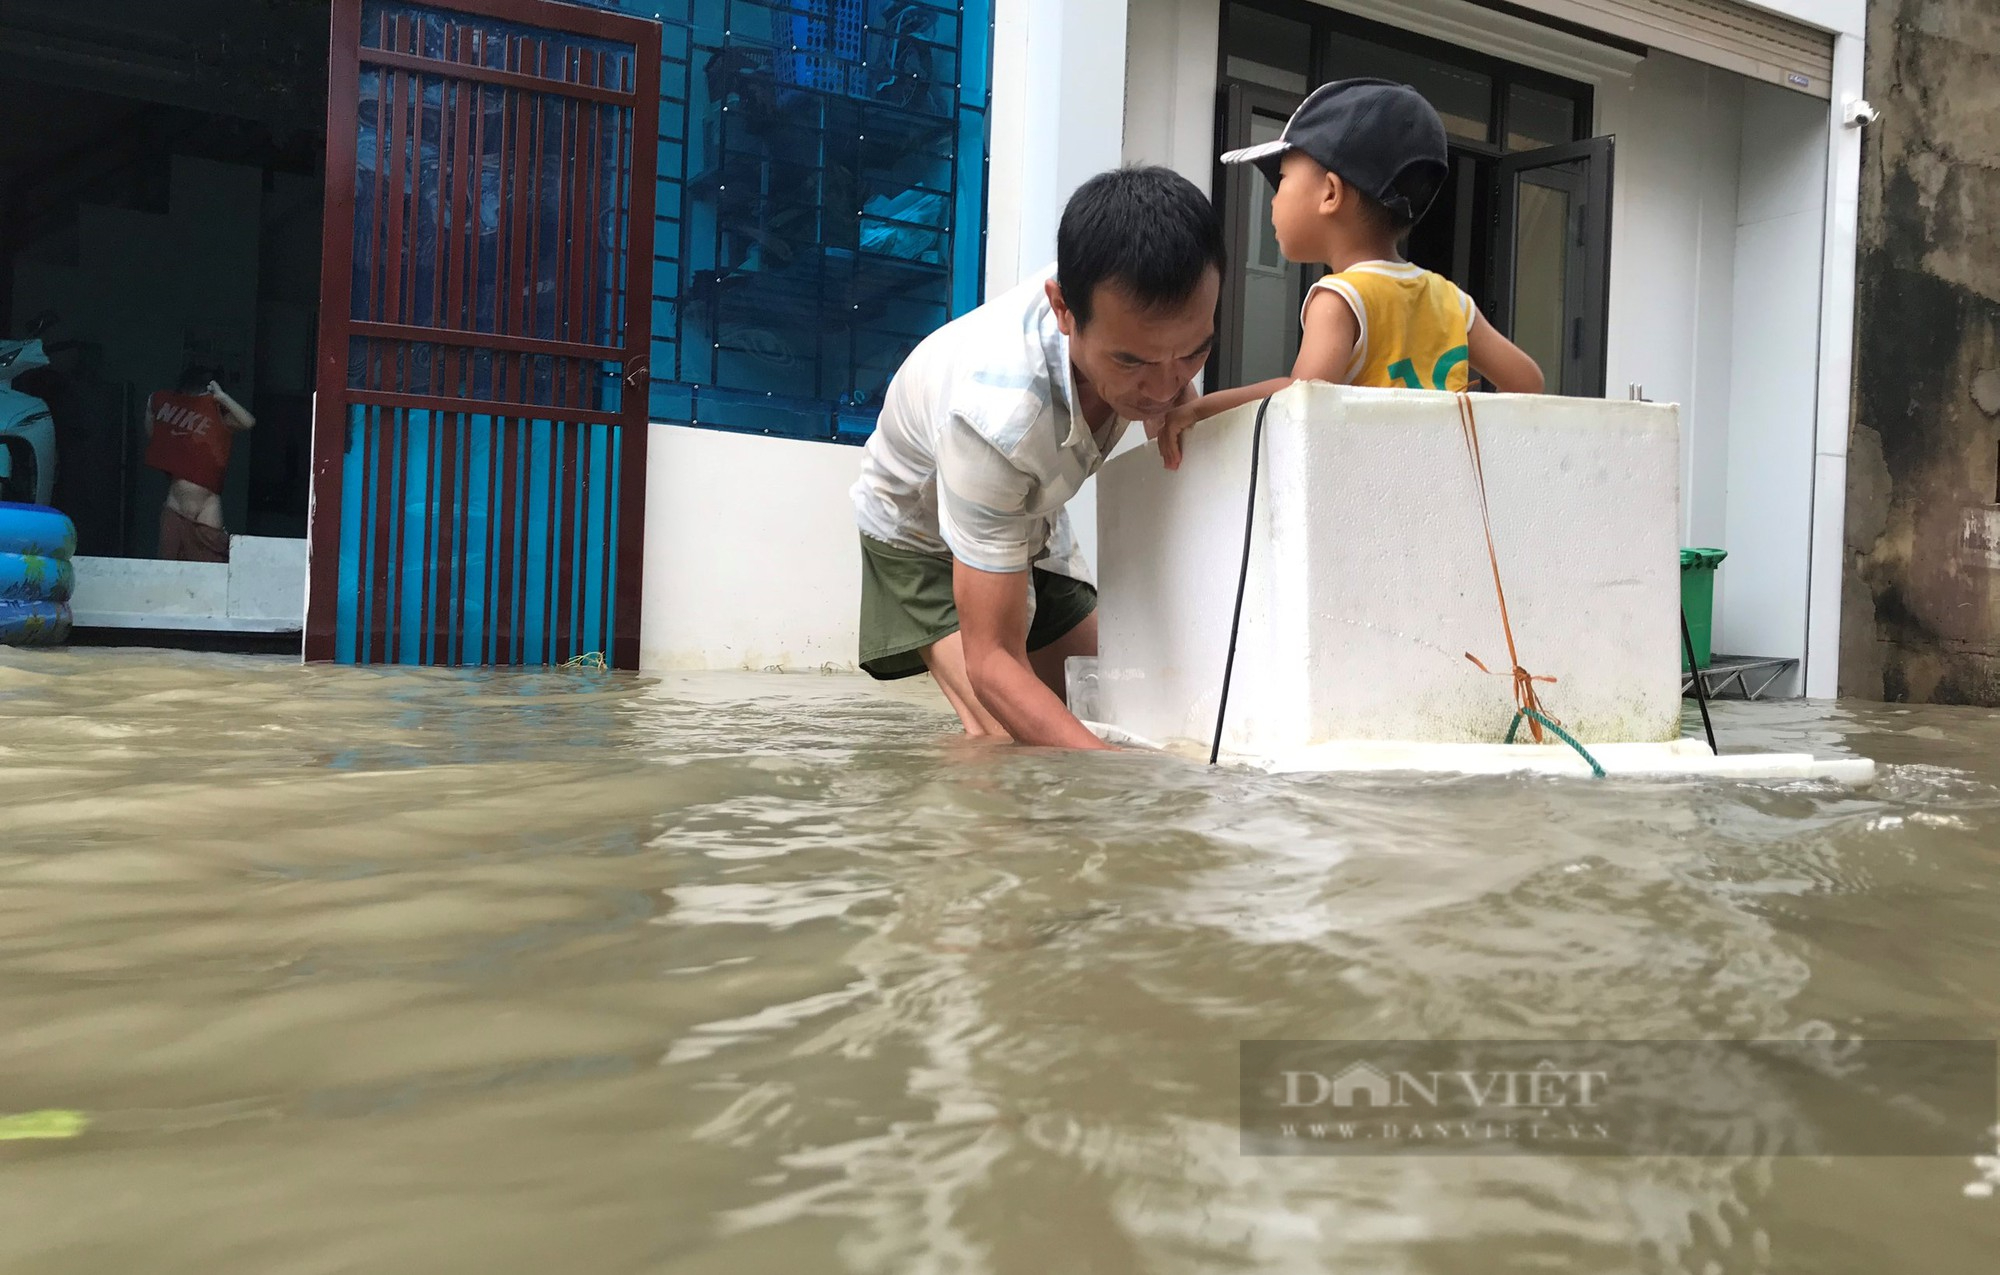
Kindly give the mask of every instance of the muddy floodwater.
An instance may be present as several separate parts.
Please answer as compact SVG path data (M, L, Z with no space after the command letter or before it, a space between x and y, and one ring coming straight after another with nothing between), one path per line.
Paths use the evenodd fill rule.
M925 688L838 677L308 669L280 660L155 652L0 653L0 1270L12 1275L598 1272L1616 1272L1983 1273L2000 1270L2000 1198L1975 1193L1987 1167L1965 1158L1244 1156L1237 1127L1238 1042L1257 1039L1990 1039L2000 1032L2000 715L1970 710L1735 704L1718 715L1725 745L1859 753L1883 764L1874 789L1516 779L1271 778L1133 754L1080 756L967 746ZM10 1116L79 1112L27 1139Z

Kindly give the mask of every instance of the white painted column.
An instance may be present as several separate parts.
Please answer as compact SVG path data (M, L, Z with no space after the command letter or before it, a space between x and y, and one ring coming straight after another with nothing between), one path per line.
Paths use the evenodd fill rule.
M1121 165L1124 145L1127 0L998 0L996 7L993 99L991 115L986 295L992 297L1054 262L1060 216L1071 194L1090 177ZM1095 562L1097 539L1095 482L1091 482L1070 502L1070 515L1086 555Z
M1718 314L1730 333L1725 428L1720 506L1726 531L1718 545L1730 553L1718 581L1716 649L1735 654L1805 659L1807 652L1821 350L1827 126L1824 103L1773 84L1743 83L1741 173L1730 221L1735 247L1727 315ZM1789 677L1772 689L1781 695L1799 694L1799 680Z
M991 98L988 120L988 175L985 280L985 297L995 297L1018 282L1021 235L1021 213L1027 140L1025 111L1032 89L1028 53L1028 11L1033 0L995 0Z
M1811 698L1833 698L1838 692L1847 491L1847 461L1852 403L1861 146L1861 130L1845 125L1846 102L1863 93L1865 37L1844 33L1836 42L1830 125L1825 250L1822 287L1819 374L1805 692Z
M1123 148L1127 6L1125 0L999 0L996 6L993 98L989 183L988 296L1053 262L1060 214L1070 195L1089 177L1120 165Z
M1174 169L1206 192L1211 191L1216 160L1216 99L1221 0L1128 0L1129 13L1123 159L1131 164L1161 164Z

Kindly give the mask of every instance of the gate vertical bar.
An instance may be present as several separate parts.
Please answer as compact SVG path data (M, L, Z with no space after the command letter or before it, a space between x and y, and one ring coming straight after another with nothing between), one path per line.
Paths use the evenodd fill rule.
M333 5L330 22L329 107L326 200L323 228L320 330L312 438L311 487L308 504L308 598L304 652L307 661L334 661L339 585L341 483L343 460L352 433L348 402L341 390L347 382L347 318L351 315L357 178L361 8L359 0L343 0Z
M620 668L637 668L640 661L650 384L653 246L656 207L661 56L657 38L652 48L638 47L635 59L634 111L629 202L626 221L627 263L622 320L625 343L617 444L615 585L613 661Z

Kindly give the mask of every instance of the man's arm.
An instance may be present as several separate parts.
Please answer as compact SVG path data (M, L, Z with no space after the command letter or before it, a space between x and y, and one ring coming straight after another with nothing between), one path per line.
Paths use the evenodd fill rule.
M954 561L953 583L968 677L979 700L1018 743L1090 750L1108 749L1037 676L1027 658L1029 572L992 573Z

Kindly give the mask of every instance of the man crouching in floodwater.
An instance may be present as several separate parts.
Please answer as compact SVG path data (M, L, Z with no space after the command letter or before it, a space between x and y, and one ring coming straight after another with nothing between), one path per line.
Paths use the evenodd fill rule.
M931 673L970 735L1084 749L1106 747L1065 707L1065 660L1097 653L1096 590L1063 508L1110 454L1131 421L1160 422L1168 409L1192 399L1192 383L1210 356L1223 258L1223 233L1211 202L1189 181L1164 168L1133 168L1098 175L1077 190L1060 221L1056 266L936 331L914 350L890 384L853 493L862 543L861 665L878 680Z

